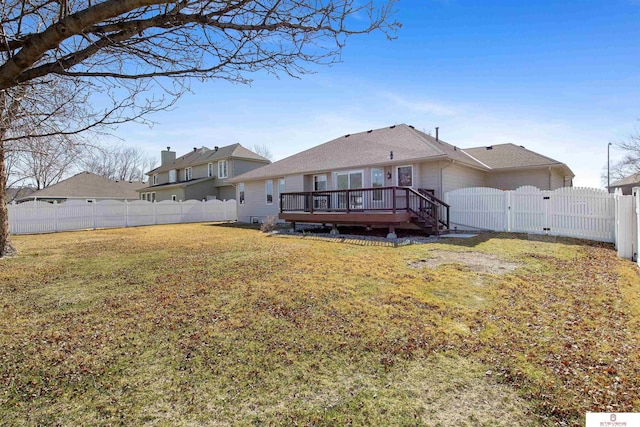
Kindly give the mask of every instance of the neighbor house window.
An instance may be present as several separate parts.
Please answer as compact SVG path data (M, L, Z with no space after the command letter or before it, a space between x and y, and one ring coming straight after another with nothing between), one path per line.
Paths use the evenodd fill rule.
M186 168L185 169L185 181L188 181L192 179L192 168L190 167Z
M398 186L402 186L409 187L413 186L412 179L412 174L413 166L402 166L397 168L397 172Z
M228 176L228 164L227 160L223 160L218 162L218 178L227 178Z
M176 201L177 199L176 195L172 195L171 198L172 201Z
M175 183L177 180L177 171L174 169L169 171L169 183Z
M154 202L156 201L156 192L152 192L151 195L151 201Z
M238 186L238 190L239 194L238 199L239 197L239 204L243 205L244 203L245 205L245 185L244 183L240 183Z
M266 204L272 204L273 202L273 182L272 180L268 180L265 184L266 202Z
M146 193L141 193L141 200L146 200Z
M213 177L214 175L214 167L213 163L208 163L208 177Z
M282 178L278 180L278 191L279 195L283 194L285 191L285 180L286 179Z
M152 181L153 185L157 185L158 183L158 175L156 174L154 174L152 178Z

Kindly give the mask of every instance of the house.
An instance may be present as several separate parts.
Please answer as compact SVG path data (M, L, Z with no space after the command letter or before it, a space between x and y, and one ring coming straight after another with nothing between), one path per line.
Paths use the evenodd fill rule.
M346 135L229 180L236 185L238 205L238 220L244 222L258 222L270 215L279 215L279 219L291 222L338 224L383 225L393 230L397 226L412 224L427 231L435 231L448 226L446 205L441 200L445 192L459 188L481 186L514 189L527 184L548 190L572 185L573 172L563 163L513 144L505 144L463 149L440 140L437 127L435 138L408 125L402 124Z
M616 189L620 189L623 195L631 195L633 187L640 187L640 172L629 175L621 179L615 181L610 184L609 189L609 193L614 193Z
M161 166L145 174L150 177L148 186L137 190L140 199L150 201L202 199L233 199L237 196L235 187L226 180L270 163L269 160L247 149L238 143L228 146L211 149L205 147L195 148L189 153L177 158L175 152L168 147L166 151L161 151Z
M31 186L18 186L16 187L11 187L7 188L6 193L6 202L10 203L16 200L26 197L37 190Z
M63 202L69 200L85 200L91 202L108 199L113 200L131 201L139 199L136 190L147 185L141 182L115 181L108 179L90 172L81 172L69 178L44 188L31 193L26 196L15 199L18 203L35 200L51 202Z

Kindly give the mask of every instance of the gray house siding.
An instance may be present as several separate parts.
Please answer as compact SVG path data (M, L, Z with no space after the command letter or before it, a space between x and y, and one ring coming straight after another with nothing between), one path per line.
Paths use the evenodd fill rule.
M168 189L149 189L148 192L156 192L156 202L167 200L172 200L172 195L176 195L176 200L187 200L185 197L184 189L179 187Z
M543 190L549 190L549 171L537 169L539 170L521 170L498 172L494 172L487 177L487 186L504 190L514 190L522 186L533 186Z
M266 203L265 180L259 181L245 182L245 204L238 204L238 221L247 223L251 222L252 218L257 218L260 220L270 215L277 215L279 211L278 197L276 197L277 189L277 180L274 180L274 202L270 205ZM285 178L285 187L287 182Z
M231 185L227 185L227 186L217 188L217 199L221 200L225 200L236 199L236 191L235 187Z
M252 170L256 169L256 162L246 160L236 159L232 159L228 165L229 169L229 176L237 176ZM217 174L217 162L215 165L216 172Z
M207 196L215 196L216 192L213 186L213 182L210 180L199 183L190 185L184 188L185 200L202 200L207 198Z
M485 172L471 168L455 164L453 164L443 169L443 186L444 193L457 189L469 187L480 187L485 186Z
M433 190L438 198L441 194L440 181L441 167L444 162L430 161L432 162L424 162L419 164L418 187L424 189Z

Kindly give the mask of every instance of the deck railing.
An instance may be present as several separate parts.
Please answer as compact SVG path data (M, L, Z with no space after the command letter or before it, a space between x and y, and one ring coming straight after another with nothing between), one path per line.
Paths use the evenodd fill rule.
M284 193L280 195L280 212L302 212L306 213L339 212L345 213L358 212L411 212L417 217L449 227L449 206L426 191L417 191L409 187L392 187L382 187L304 192Z

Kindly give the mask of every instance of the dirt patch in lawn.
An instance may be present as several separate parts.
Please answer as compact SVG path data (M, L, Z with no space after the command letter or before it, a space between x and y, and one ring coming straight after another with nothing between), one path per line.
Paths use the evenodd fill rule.
M414 268L435 268L444 264L461 264L476 272L496 274L505 274L511 272L524 264L502 259L494 255L478 252L459 252L435 250L428 253L431 257L411 262L409 265Z

